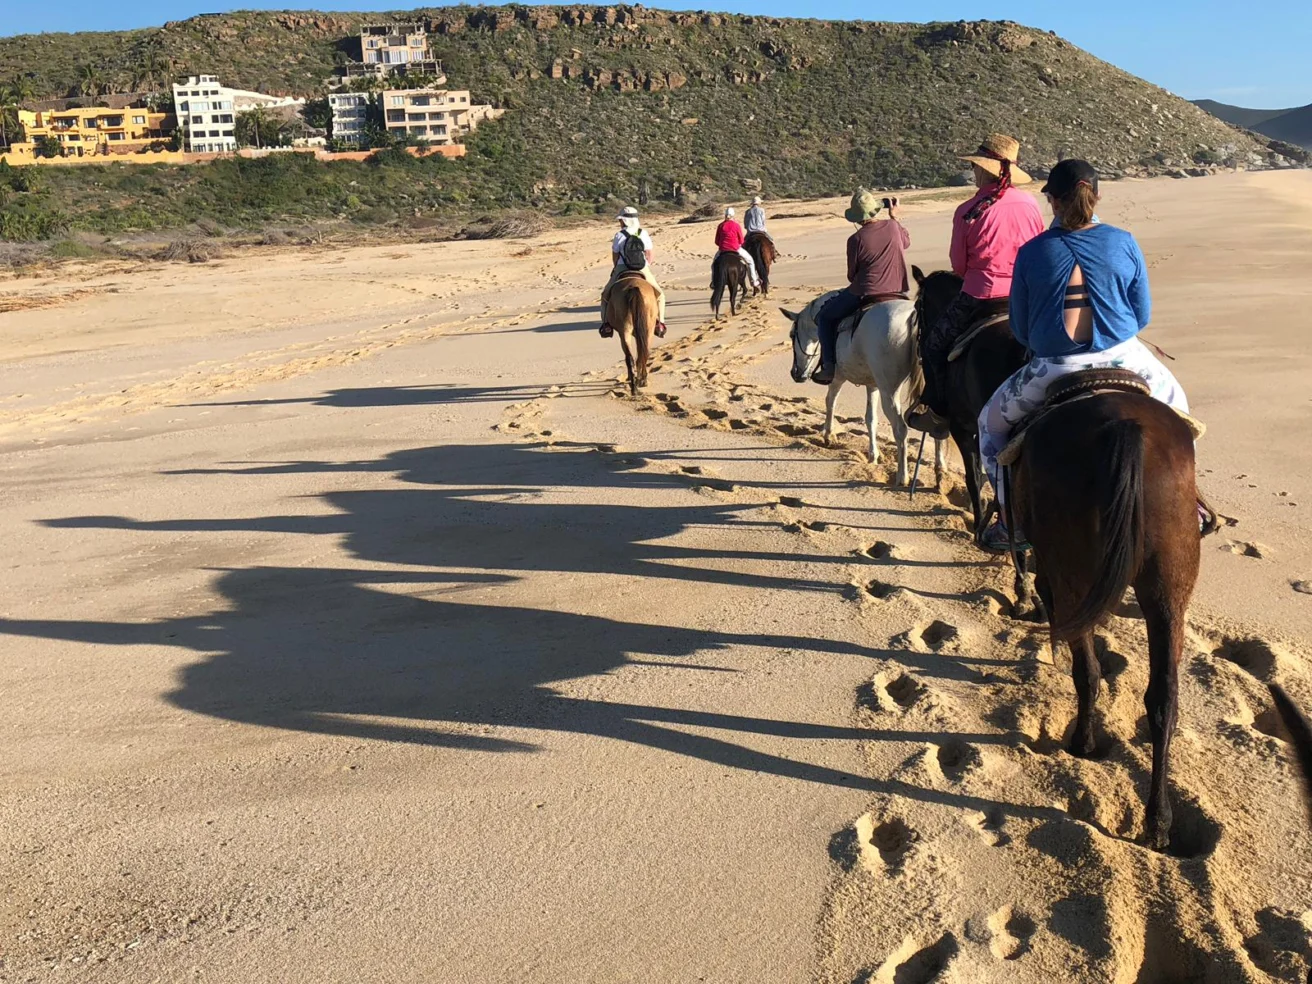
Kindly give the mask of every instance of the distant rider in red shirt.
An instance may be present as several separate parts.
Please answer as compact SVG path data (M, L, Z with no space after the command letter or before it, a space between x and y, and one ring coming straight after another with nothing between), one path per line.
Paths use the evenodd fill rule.
M724 214L724 221L718 225L714 236L717 249L716 259L721 252L737 253L746 262L754 294L759 290L759 279L752 256L743 247L746 235L741 225L736 221L734 208L726 207Z

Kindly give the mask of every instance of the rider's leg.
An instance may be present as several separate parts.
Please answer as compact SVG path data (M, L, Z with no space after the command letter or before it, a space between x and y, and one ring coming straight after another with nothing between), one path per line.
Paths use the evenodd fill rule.
M643 267L642 274L644 278L653 288L656 294L658 308L657 313L657 330L658 336L663 336L665 331L666 303L665 293L651 271L650 267Z
M1044 401L1048 387L1063 373L1045 360L1035 359L1011 375L995 392L981 411L978 420L981 462L992 488L998 508L995 523L980 533L980 543L987 549L1007 551L1011 537L1003 524L1005 497L997 458L1010 439L1015 428ZM1016 530L1015 535L1019 542L1024 534Z
M963 292L958 295L934 324L929 327L922 344L922 364L926 385L921 401L935 413L945 415L947 411L946 388L947 359L952 347L974 318L980 305L979 300Z
M610 337L613 332L613 328L609 323L608 305L611 292L621 273L622 265L617 263L613 268L610 276L601 294L601 312L602 324L600 330L601 337Z
M1137 337L1108 351L1115 356L1113 363L1136 373L1148 383L1153 398L1185 413L1189 413L1189 403L1181 385L1170 371Z
M837 330L839 322L859 308L861 299L848 290L842 290L826 302L815 317L821 349L821 362L820 371L822 375L832 377L836 367L836 348Z
M737 252L747 263L750 282L754 288L758 288L760 283L754 260L751 254L747 251L745 247L740 247Z

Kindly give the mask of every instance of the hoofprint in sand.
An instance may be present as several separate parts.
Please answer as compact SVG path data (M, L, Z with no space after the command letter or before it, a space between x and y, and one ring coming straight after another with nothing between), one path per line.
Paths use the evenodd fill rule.
M582 663L559 679L531 676L533 693L556 691L533 724L433 700L409 714L403 700L321 707L384 716L379 723L337 733L365 739L364 751L433 734L418 749L504 744L504 753L579 730L570 709L603 708L592 730L626 749L645 746L688 760L677 787L649 789L646 825L666 816L690 779L713 786L726 769L775 778L772 806L823 801L829 814L853 804L825 833L760 866L760 842L791 839L761 804L719 802L715 830L688 829L681 890L654 883L644 895L645 924L697 926L696 896L719 926L762 912L749 931L690 946L635 944L670 980L720 961L715 980L814 979L830 983L1304 981L1312 958L1310 841L1301 797L1264 683L1276 679L1312 707L1307 597L1296 588L1312 574L1298 501L1312 495L1312 468L1296 434L1264 429L1296 412L1297 399L1266 391L1268 360L1235 355L1261 343L1290 345L1291 331L1309 299L1289 296L1312 235L1285 220L1291 210L1312 215L1307 174L1236 176L1187 185L1158 181L1107 186L1104 210L1145 243L1160 311L1151 337L1180 359L1174 366L1211 429L1200 448L1201 483L1234 524L1204 544L1203 572L1181 677L1181 727L1173 747L1174 845L1164 856L1137 845L1150 764L1143 701L1147 646L1132 595L1097 638L1103 681L1098 756L1079 761L1063 751L1076 710L1067 654L1050 650L1041 627L1011 618L1008 572L971 548L958 485L912 499L890 486L891 455L865 462L859 416L836 448L823 448L822 390L788 382L787 325L777 311L822 291L838 267L845 227L830 216L776 221L783 253L770 306L755 301L735 320L702 320L709 229L656 230L672 296L671 337L657 346L650 387L636 399L619 387L609 355L579 359L576 348L553 346L554 325L592 332L586 311L601 271L581 238L413 250L414 266L366 250L344 262L373 305L325 334L323 313L240 294L231 302L250 327L196 328L221 357L200 359L195 341L179 335L144 364L123 300L84 294L64 307L98 304L121 351L105 349L80 381L60 376L73 361L45 333L56 307L28 309L16 334L26 402L7 400L5 441L10 447L215 434L243 426L243 413L297 426L314 407L333 408L328 427L395 427L408 407L441 429L444 388L495 409L488 445L505 463L460 494L460 462L433 468L424 456L379 452L390 434L349 439L345 447L307 461L305 434L261 463L230 462L209 470L234 476L281 475L283 496L307 492L296 476L361 473L399 488L453 488L386 515L419 537L402 553L372 555L362 522L381 500L359 478L325 497L329 515L255 524L160 515L147 523L99 515L53 524L67 527L177 531L177 549L203 531L248 530L290 541L299 532L341 533L353 559L320 568L384 561L443 568L413 588L394 573L384 591L400 597L492 590L470 568L521 584L504 584L497 602L538 633L540 617L565 603L533 570L597 578L588 604L618 626L633 625L635 606L684 589L665 615L672 639L692 625L716 627L696 643L621 640L616 658ZM76 927L105 945L116 918L156 952L97 964L98 980L173 968L180 933L236 968L230 979L257 979L241 943L223 950L228 919L194 899L197 919L169 925L211 863L179 854L185 838L163 852L187 877L156 873L160 887L136 911L129 893L102 913L69 881L69 844L14 801L5 807L27 861L5 888L31 910L5 927L22 926L20 967L48 968L88 949L70 939ZM258 745L260 728L277 718L227 709L220 690L246 669L244 621L230 619L201 577L167 574L196 596L169 615L140 602L99 615L112 629L47 624L88 619L80 591L19 592L13 634L130 645L134 620L190 651L177 670L186 695L174 704L237 725L214 734L223 755ZM603 530L564 508L542 513L556 557L488 538L489 558L424 545L433 503L534 501L536 484L640 490L639 518L667 496L692 496L686 522L635 526L623 562L582 542ZM659 708L617 704L605 681L624 669L691 654L702 665L766 617L788 661L743 662L777 719L725 705L723 673L682 677ZM587 930L602 955L582 964L545 944L551 935L528 918L524 930L541 956L527 969L508 956L524 942L472 902L461 927L531 979L619 980L616 937L640 932L622 909L592 913ZM412 369L435 341L465 357L496 358L489 342L518 346L515 366L541 369L531 379L494 377L486 364L469 370L477 385L428 389L406 378L390 386L385 414L376 387L351 385L373 365ZM739 848L719 848L740 869L770 881L816 883L808 912L726 895L699 843L743 822ZM48 708L9 726L36 727L78 761L38 797L21 762L36 767L35 745L24 742L16 789L56 811L105 758L62 731ZM1230 256L1236 232L1220 215L1244 201L1249 219L1238 235L1252 252L1242 339L1227 301L1205 295L1217 254ZM772 672L804 687L812 659L847 725L810 725L788 716L787 695L768 696ZM225 561L192 546L192 567L227 567L214 577L237 613L269 618L229 587L257 571L261 552L249 542ZM928 198L907 208L918 264L942 263L948 203ZM298 918L333 926L348 913L314 874L311 860L284 846L292 879L317 900ZM815 941L806 959L776 944L767 964L753 965L748 939L796 938L800 922ZM192 270L153 272L136 303L160 303L156 289L202 290ZM294 806L310 794L297 777L270 774L261 781L271 803ZM785 736L840 740L859 749L848 764L831 753L780 745ZM614 889L586 860L586 878L553 889L581 899ZM38 487L59 488L59 447L31 458ZM549 836L608 843L585 812ZM255 882L267 873L259 844L247 845L229 861ZM529 908L543 897L515 865L495 867ZM603 753L607 776L651 762L623 751ZM244 895L227 903L234 918L260 926L267 918ZM726 536L757 530L769 550L726 549ZM21 516L51 524L38 499L10 492ZM110 715L91 731L153 741ZM1309 356L1282 347L1281 376L1306 372ZM412 809L419 792L391 780L392 805ZM37 581L94 583L77 572L42 569ZM246 292L265 276L242 260L234 266ZM497 770L496 755L462 761L465 769ZM434 258L450 259L450 275L425 280ZM333 968L362 966L346 943ZM94 555L97 569L114 566L111 542ZM23 685L39 695L43 677L26 668ZM94 338L65 339L62 349L96 348ZM657 863L649 856L626 861L639 872Z

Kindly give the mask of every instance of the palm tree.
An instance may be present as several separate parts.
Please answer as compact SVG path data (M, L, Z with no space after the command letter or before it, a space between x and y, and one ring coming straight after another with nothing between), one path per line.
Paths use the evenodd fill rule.
M156 91L160 86L161 79L167 74L167 66L156 46L152 44L144 49L132 77L132 88L137 91Z
M31 99L33 95L33 88L29 78L17 74L8 84L0 84L0 146L9 146L10 123L16 129L19 123L18 110L22 103Z
M95 66L90 64L83 64L78 66L78 79L76 83L77 95L87 97L93 97L101 94L104 87L104 81L99 69Z

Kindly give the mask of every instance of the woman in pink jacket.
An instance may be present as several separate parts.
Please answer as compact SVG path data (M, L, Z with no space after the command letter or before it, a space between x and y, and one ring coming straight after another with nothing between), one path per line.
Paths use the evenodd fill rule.
M1005 313L1016 256L1020 247L1046 229L1036 198L1016 187L1033 181L1018 165L1019 142L1007 135L991 134L975 154L961 158L971 164L978 192L954 213L950 258L953 272L963 278L963 290L935 324L921 327L920 350L926 385L920 405L907 414L907 422L917 429L946 433L946 359L959 335L994 308Z

